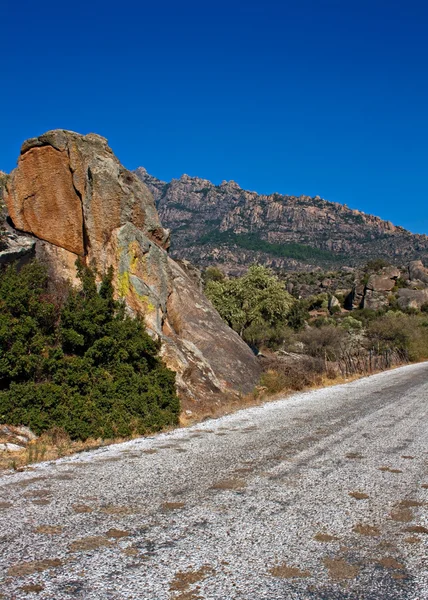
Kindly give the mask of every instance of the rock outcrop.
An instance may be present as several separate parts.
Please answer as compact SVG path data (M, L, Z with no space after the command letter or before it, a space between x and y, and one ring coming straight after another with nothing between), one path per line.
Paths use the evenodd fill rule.
M68 131L54 130L24 143L18 165L9 178L5 198L9 214L15 228L34 236L37 256L48 264L56 278L76 281L76 259L84 261L102 275L109 267L113 267L116 296L123 299L131 313L143 316L150 332L162 339L165 362L176 371L179 390L186 404L220 402L223 397L233 394L249 392L254 386L260 373L258 362L241 338L226 326L189 275L168 257L169 231L162 227L151 193L144 183L120 164L103 137L93 134L84 136Z
M423 264L421 260L410 261L409 268L409 281L416 281L421 282L428 285L428 270Z
M369 259L382 257L397 265L405 264L414 259L428 258L428 236L415 235L380 218L316 197L273 194L264 195L242 189L234 181L224 182L217 186L207 180L186 175L168 182L161 181L152 176L142 167L135 172L152 192L163 224L171 229L173 235L172 254L173 258L185 258L200 267L217 265L229 274L240 274L255 261L280 270L312 271L316 267L332 269L345 265L357 267L365 264Z

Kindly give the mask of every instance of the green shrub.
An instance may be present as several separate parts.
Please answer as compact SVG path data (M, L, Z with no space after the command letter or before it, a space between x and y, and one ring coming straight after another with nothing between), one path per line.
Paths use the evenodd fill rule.
M114 300L111 270L103 279L98 292L94 273L83 265L77 268L82 285L80 289L70 289L63 307L49 292L46 270L35 261L18 272L13 266L3 271L0 280L0 419L12 425L29 425L37 434L58 426L68 433L72 439L105 438L128 436L157 430L178 422L179 404L175 389L175 374L166 368L158 357L160 344L149 337L142 321L125 316L124 307Z
M369 348L378 353L396 351L400 352L408 360L415 361L428 358L428 329L423 318L417 315L411 315L389 311L387 314L369 323L366 330L366 334Z

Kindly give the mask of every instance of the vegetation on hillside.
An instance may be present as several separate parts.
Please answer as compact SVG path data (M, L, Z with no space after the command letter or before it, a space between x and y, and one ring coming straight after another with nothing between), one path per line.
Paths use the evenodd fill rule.
M158 355L160 344L149 337L141 320L128 317L123 306L113 299L112 271L104 276L101 285L97 290L94 272L79 264L80 289L68 289L65 302L49 291L46 269L35 260L18 271L13 265L2 272L0 280L0 421L15 425L27 425L38 434L53 428L61 428L73 439L123 437L157 430L178 422L179 404L175 389L175 374L164 366Z
M409 361L416 361L428 358L428 316L424 305L421 310L400 311L392 297L389 304L378 310L358 309L351 312L344 309L345 295L340 296L343 306L330 304L331 296L318 287L318 293L304 298L293 297L286 290L287 283L262 266L252 266L243 277L226 278L218 268L208 267L204 275L206 293L222 316L251 346L255 346L262 352L265 372L260 383L272 394L286 388L298 390L309 385L320 384L324 377L332 378L376 371ZM349 276L333 273L292 275L295 289L321 285L327 276L341 282ZM384 261L370 261L362 272L368 274L385 267ZM397 288L401 285L398 279Z
M345 255L337 256L331 252L307 245L299 243L271 243L263 239L257 234L252 233L244 234L238 234L228 231L221 231L214 229L200 237L200 244L204 245L209 244L233 244L240 248L256 252L265 253L277 258L288 258L298 260L305 262L310 262L315 260L324 263L334 263L346 259Z

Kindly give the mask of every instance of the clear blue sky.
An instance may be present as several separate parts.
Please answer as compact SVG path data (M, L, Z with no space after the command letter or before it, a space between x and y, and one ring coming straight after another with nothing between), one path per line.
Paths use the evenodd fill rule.
M1 123L0 168L9 172L14 166L23 140L57 127L84 133L95 132L104 135L125 166L132 169L143 164L156 177L167 180L185 172L215 181L234 178L242 187L260 192L317 195L381 216L416 232L428 233L428 0L385 0L201 1L86 1L6 0L2 5L2 50L0 94Z

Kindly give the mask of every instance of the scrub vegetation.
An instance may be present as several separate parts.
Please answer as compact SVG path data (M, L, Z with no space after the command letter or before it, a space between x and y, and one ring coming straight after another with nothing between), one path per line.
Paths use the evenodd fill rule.
M37 434L59 428L73 440L85 440L89 438L115 438L155 431L178 422L179 404L175 389L175 374L166 368L159 357L160 343L150 338L142 321L126 315L124 306L113 299L112 272L106 273L98 289L94 274L88 267L77 265L81 288L61 290L61 295L51 292L45 267L34 260L19 271L11 265L2 272L0 280L0 422L28 426Z

